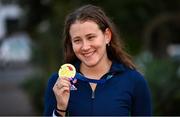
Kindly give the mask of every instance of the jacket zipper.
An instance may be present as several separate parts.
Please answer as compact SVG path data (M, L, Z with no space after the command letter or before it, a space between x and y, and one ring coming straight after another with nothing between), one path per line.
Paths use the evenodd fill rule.
M92 93L91 98L94 99L95 97L95 91L92 91Z
M92 103L91 108L91 116L93 116L94 104L95 95L95 91L92 91L91 96L91 105Z

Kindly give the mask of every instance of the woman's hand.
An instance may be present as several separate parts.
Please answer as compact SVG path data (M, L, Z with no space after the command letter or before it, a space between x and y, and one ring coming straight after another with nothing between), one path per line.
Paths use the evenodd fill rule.
M66 110L67 108L68 103L70 95L70 88L71 84L69 78L61 77L60 79L59 77L55 84L53 88L54 93L56 98L57 104L57 108L62 110Z

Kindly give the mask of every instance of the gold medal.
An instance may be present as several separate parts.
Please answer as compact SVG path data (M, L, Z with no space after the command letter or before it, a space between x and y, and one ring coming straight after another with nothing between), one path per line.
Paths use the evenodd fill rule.
M70 79L71 85L70 90L76 90L78 89L74 86L73 79L74 81L73 77L74 78L76 74L76 70L74 66L71 64L63 64L60 68L58 74L60 78L63 77L69 78Z
M63 64L60 68L58 73L59 77L65 77L70 78L74 78L75 74L76 74L76 70L74 66L71 64Z

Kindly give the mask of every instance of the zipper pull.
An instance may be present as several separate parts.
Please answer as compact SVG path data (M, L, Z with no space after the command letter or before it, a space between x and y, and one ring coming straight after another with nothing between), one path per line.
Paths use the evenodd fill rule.
M93 90L92 93L91 98L94 99L95 97L95 92Z

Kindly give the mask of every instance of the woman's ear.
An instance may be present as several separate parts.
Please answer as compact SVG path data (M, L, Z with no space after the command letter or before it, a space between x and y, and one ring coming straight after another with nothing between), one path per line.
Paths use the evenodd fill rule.
M104 33L106 42L106 44L109 44L111 40L112 36L112 33L110 29L108 28L107 27Z

